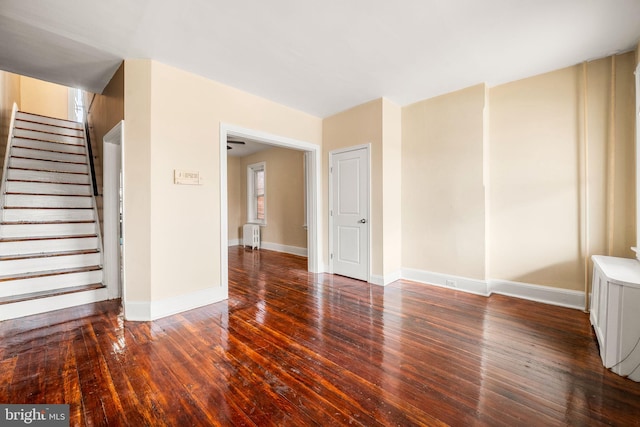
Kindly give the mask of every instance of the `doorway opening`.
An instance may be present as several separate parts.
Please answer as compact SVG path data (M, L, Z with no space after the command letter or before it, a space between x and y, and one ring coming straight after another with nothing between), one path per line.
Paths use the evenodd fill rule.
M104 136L103 141L103 206L104 229L103 244L104 249L103 260L104 283L107 287L109 299L122 297L122 306L125 307L125 303L124 254L125 243L123 237L124 222L123 197L123 157L124 131L124 121L121 121Z
M320 208L320 184L321 180L320 155L320 146L316 144L227 124L220 124L220 183L221 205L221 246L220 250L221 256L221 284L228 294L228 212L227 141L237 139L249 139L263 144L306 152L305 175L306 218L307 232L307 267L309 272L320 272L320 261L321 243L319 230Z

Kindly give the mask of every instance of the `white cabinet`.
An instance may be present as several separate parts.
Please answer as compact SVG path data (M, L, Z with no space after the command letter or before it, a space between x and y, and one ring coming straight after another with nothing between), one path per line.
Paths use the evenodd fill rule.
M603 365L619 375L627 376L634 381L640 381L640 262L635 259L631 259L602 256L592 256L594 264L590 313L590 319L595 331L598 341Z

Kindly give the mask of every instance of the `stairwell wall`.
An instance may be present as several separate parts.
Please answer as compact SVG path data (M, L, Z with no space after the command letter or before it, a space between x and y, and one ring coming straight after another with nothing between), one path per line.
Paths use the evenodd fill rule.
M103 163L104 159L103 152L103 138L108 132L124 118L124 62L116 71L107 85L101 94L95 94L92 98L87 115L95 169L95 173L99 196L96 197L96 201L100 218L101 231L104 233L103 220Z
M69 88L61 85L25 76L21 76L20 90L21 104L20 106L22 111L67 120L74 120L74 118L69 118Z
M0 171L3 171L6 150L7 146L7 140L10 130L10 122L14 102L20 107L20 76L12 73L0 70Z

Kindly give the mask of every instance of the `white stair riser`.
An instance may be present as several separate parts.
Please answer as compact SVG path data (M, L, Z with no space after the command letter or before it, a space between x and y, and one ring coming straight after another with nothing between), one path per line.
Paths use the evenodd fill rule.
M93 209L48 209L44 210L38 209L6 209L4 212L4 220L12 222L25 221L71 221L86 220L95 221L95 216Z
M101 258L100 253L69 255L50 257L45 257L11 260L0 260L0 276L25 273L31 273L50 270L70 268L74 268L92 266L101 264Z
M0 256L11 255L31 254L53 252L79 250L98 249L98 241L97 237L86 237L84 238L70 238L58 239L36 240L19 241L9 242L0 242Z
M59 182L83 184L91 184L90 179L88 175L63 173L34 171L15 169L9 169L8 172L7 179L55 182Z
M82 129L82 124L75 122L48 117L41 116L30 114L23 112L17 112L16 117L18 119L22 119L34 121L42 123L53 124L51 125L57 126L68 127L73 128Z
M20 138L28 138L49 141L64 143L68 144L83 145L83 139L75 137L61 135L41 132L21 129L14 129L13 136Z
M86 154L86 148L82 145L63 144L40 141L18 138L13 138L12 146L15 148L18 147L24 147L45 150L64 152L69 153L82 154Z
M56 172L63 172L88 173L89 171L87 165L77 164L73 164L27 159L22 159L11 157L8 165L12 167L27 169L35 169Z
M92 234L96 233L96 223L63 223L61 224L19 224L3 225L0 229L0 237L23 237L38 236L42 237L57 236L66 236Z
M96 271L73 273L50 276L35 278L16 280L12 280L0 282L0 297L18 295L49 290L54 290L77 286L87 285L102 282L102 270L96 270Z
M51 196L29 195L19 195L7 194L5 197L5 206L11 207L15 206L20 207L42 207L65 208L92 208L92 198L84 196Z
M68 127L63 127L59 126L40 123L35 123L32 117L31 121L28 121L20 119L16 119L15 123L16 127L42 131L47 132L63 134L64 135L82 137L84 133L79 129L72 129Z
M67 184L45 183L22 182L6 181L6 192L11 193L49 194L56 195L92 195L91 188L89 185L75 185Z
M12 156L29 158L33 159L52 160L64 162L79 163L86 163L86 156L72 153L63 153L39 150L35 150L26 148L12 147L11 154Z

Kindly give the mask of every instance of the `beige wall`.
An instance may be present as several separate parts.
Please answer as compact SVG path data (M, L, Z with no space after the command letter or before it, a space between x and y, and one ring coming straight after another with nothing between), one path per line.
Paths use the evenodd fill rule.
M484 84L416 103L402 108L402 267L483 280L485 277L485 199L483 183L483 153L485 89Z
M328 230L328 184L329 180L328 169L329 153L334 150L370 143L371 209L369 220L371 225L370 229L371 263L370 270L374 283L387 282L393 277L399 277L401 266L401 171L402 161L401 157L402 131L401 121L402 109L388 99L380 98L355 107L327 118L323 122L323 155L322 159L324 212L323 223L324 230ZM325 245L325 255L330 249Z
M220 286L221 261L220 246L221 208L219 170L220 161L219 140L220 123L226 123L316 144L321 144L322 127L320 119L247 93L151 60L125 61L125 180L127 297L129 301L155 301ZM173 185L173 169L199 171L203 179L201 186Z
M241 157L227 156L227 190L228 212L228 240L231 241L242 239L242 230L241 230L246 213L246 197L243 198L243 176L246 175L246 171L243 171Z
M6 150L12 111L14 102L20 108L20 76L18 75L3 71L0 70L0 170L1 172L4 164L5 154Z
M125 300L129 302L146 302L152 299L152 280L151 199L151 89L152 65L150 60L126 60L125 64L124 93L125 91L124 113L125 117L123 159L124 218L125 264ZM176 208L177 204L170 203L168 207Z
M66 120L69 119L69 91L67 87L24 76L21 76L20 88L21 110L27 112L58 118Z
M635 199L633 147L633 53L590 62L586 67L586 91L583 65L579 65L496 87L490 90L491 238L491 273L494 278L579 290L583 289L585 280L586 232L587 217L589 222L588 253L630 257L632 253L629 249L635 239ZM589 164L587 182L584 169L585 137L588 142ZM614 84L615 97L611 96L612 60L616 68ZM585 187L590 201L587 213L584 209ZM583 112L587 110L586 128Z
M220 260L219 125L226 123L322 145L322 230L328 229L328 153L335 149L371 143L372 207L372 275L392 275L401 267L478 279L501 279L580 290L584 281L582 189L584 184L581 166L582 112L586 98L588 115L591 253L597 253L613 239L612 255L625 255L635 234L633 171L633 76L634 54L616 57L615 115L609 110L611 57L587 64L587 97L583 97L581 65L489 89L479 85L401 108L381 98L322 120L229 87L153 61L135 60L125 63L125 179L127 227L127 296L130 301L160 300L220 285ZM174 186L173 169L199 170L204 180L200 186ZM240 207L240 215L229 214L229 239L233 239L246 214ZM228 173L243 173L245 164L228 162ZM326 230L320 237L327 261ZM614 217L614 228L606 227Z
M370 160L371 190L371 210L369 219L371 226L371 251L370 257L372 264L369 270L375 275L383 275L383 215L382 208L383 204L382 181L382 156L383 134L382 124L383 108L383 99L377 99L324 119L323 124L322 170L323 174L322 183L324 205L323 210L323 229L328 230L328 184L329 180L328 171L329 153L334 150L364 144L371 144ZM328 256L328 240L324 251Z
M382 184L383 202L382 206L383 230L383 273L384 277L396 276L400 273L402 266L402 109L397 105L386 99L382 99L383 112L382 117L382 133L383 137L382 158Z
M304 152L285 148L274 147L242 158L240 171L241 189L241 206L242 224L247 223L247 165L265 161L267 173L266 201L267 211L267 225L261 228L261 238L263 242L292 246L300 248L307 248L307 238L306 230L303 226L305 222L304 213Z

